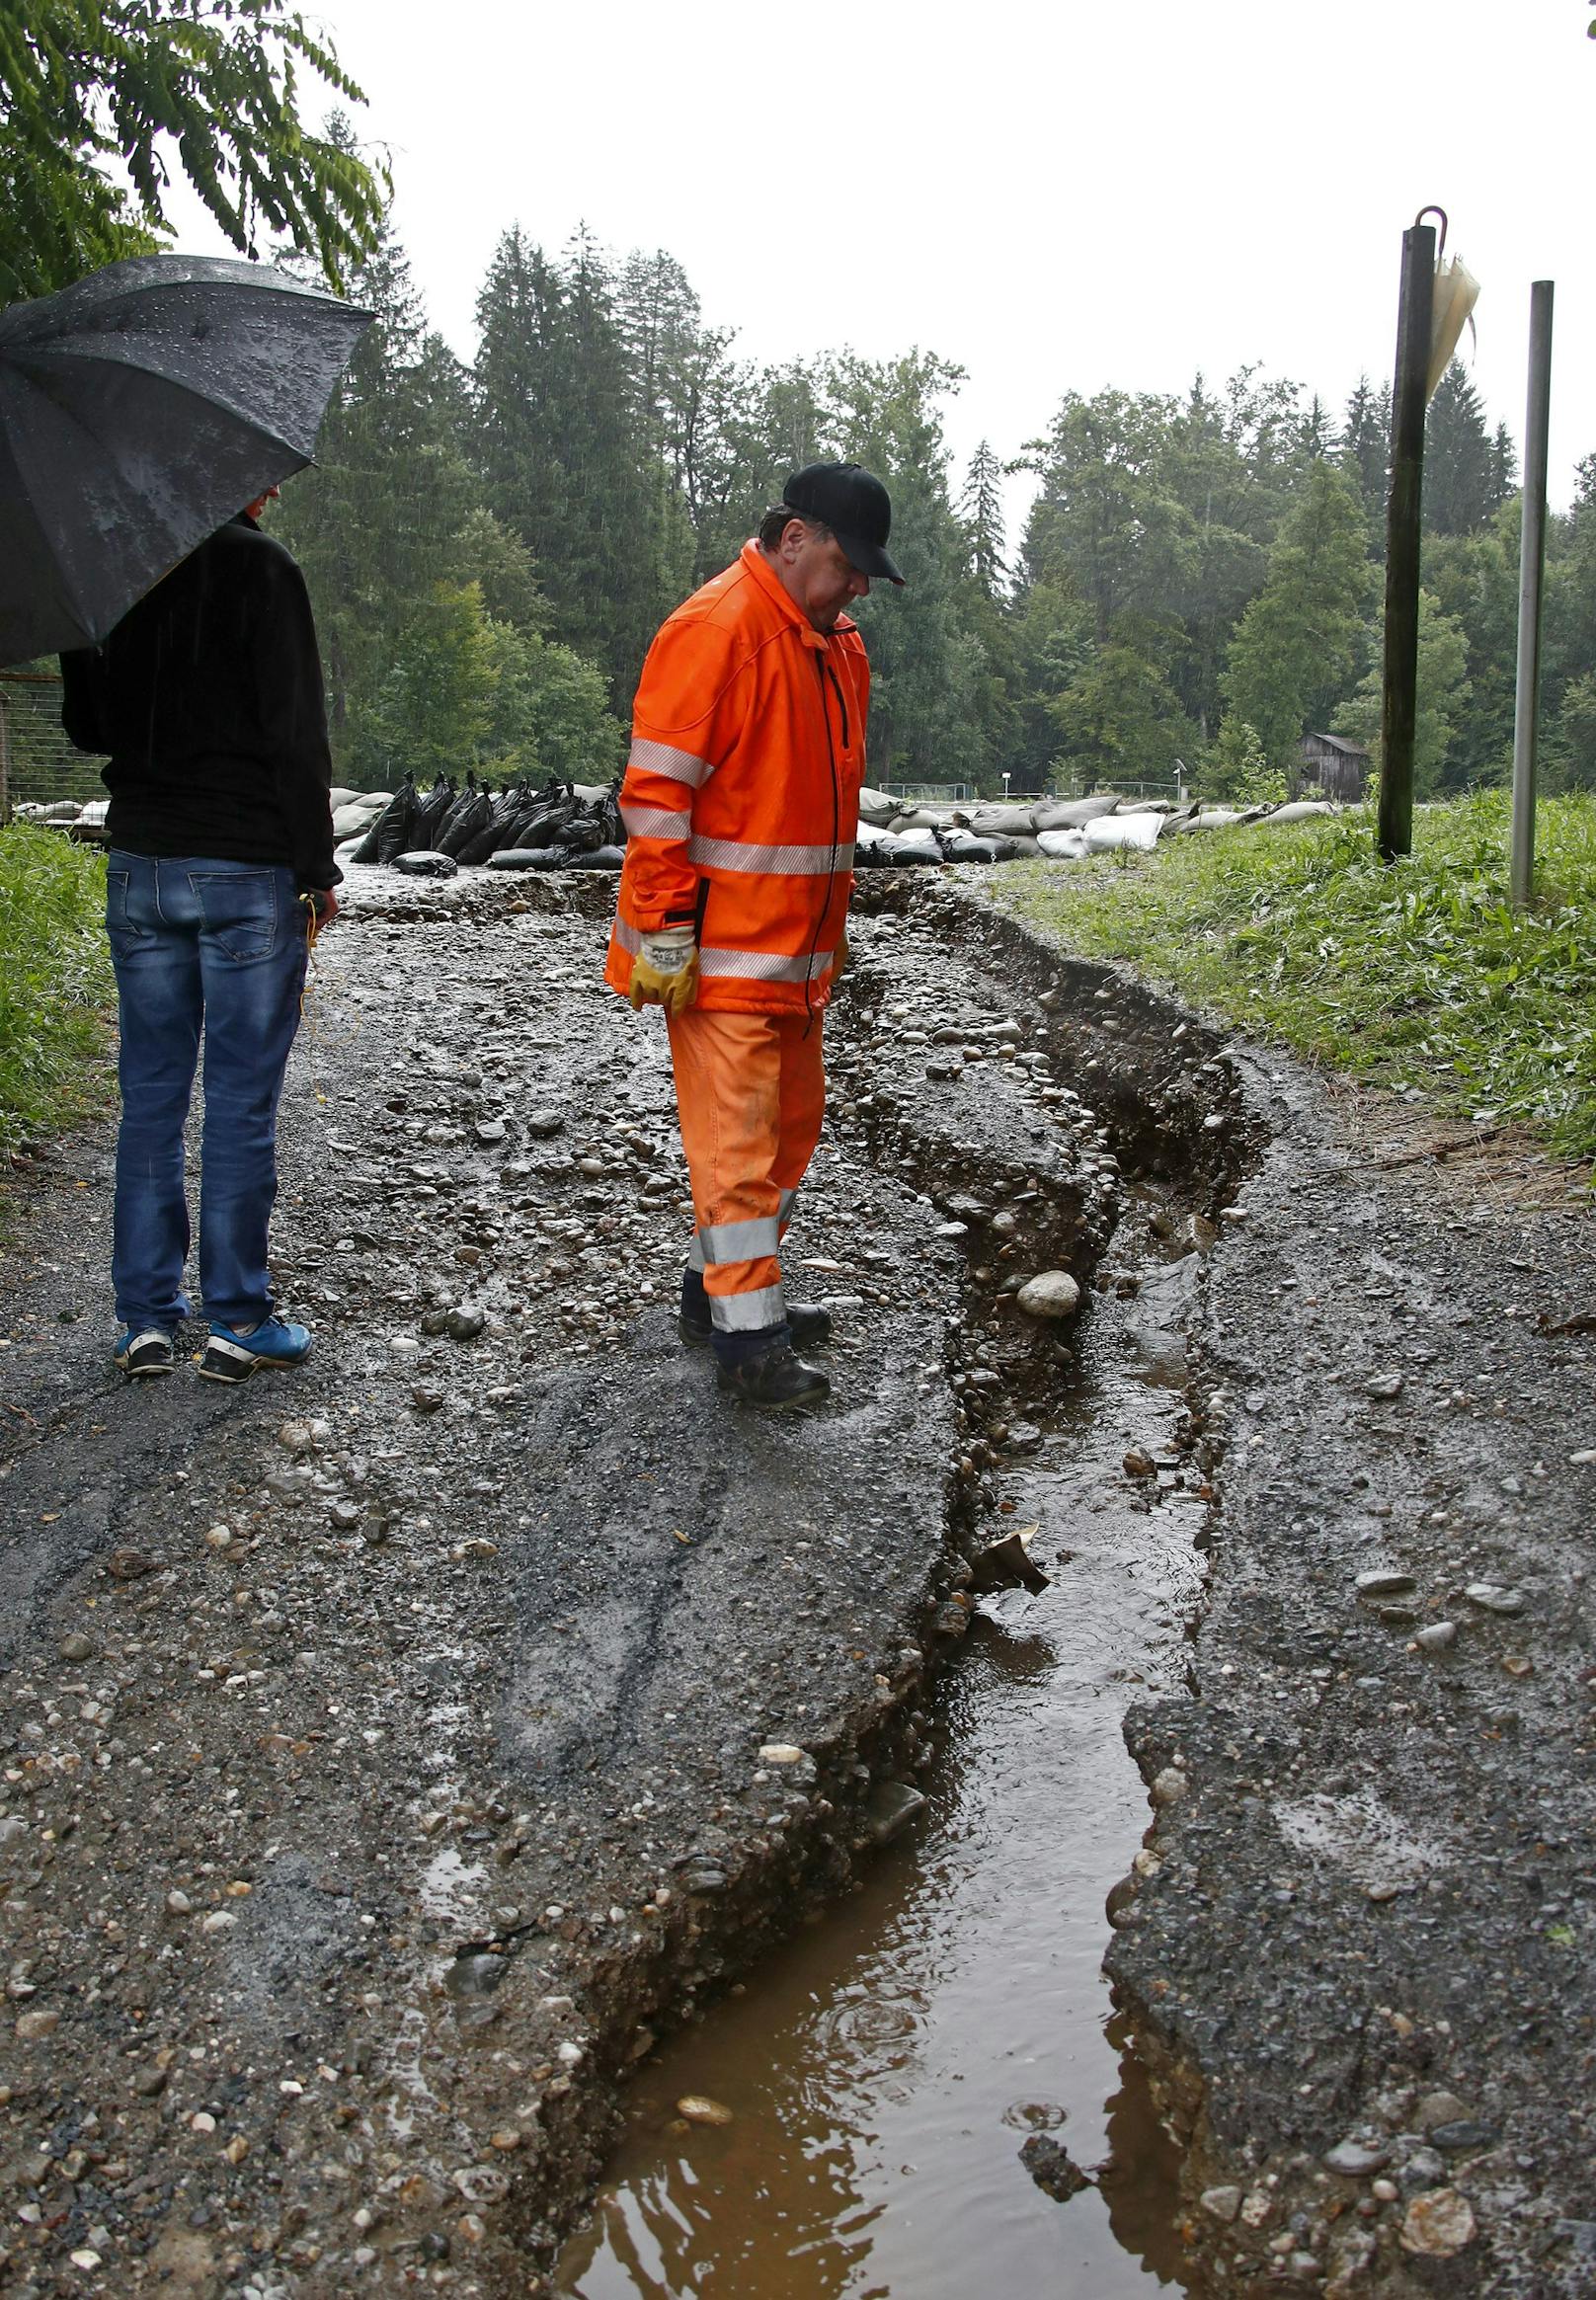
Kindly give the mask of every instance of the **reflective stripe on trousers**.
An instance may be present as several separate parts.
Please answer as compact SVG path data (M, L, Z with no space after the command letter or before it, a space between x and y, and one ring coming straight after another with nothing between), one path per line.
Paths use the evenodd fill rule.
M779 1244L820 1133L826 1097L821 1021L798 1014L753 1014L690 1008L668 1020L682 1139L688 1165L697 1227L689 1263L702 1269L713 1322L720 1331L749 1333L784 1323Z

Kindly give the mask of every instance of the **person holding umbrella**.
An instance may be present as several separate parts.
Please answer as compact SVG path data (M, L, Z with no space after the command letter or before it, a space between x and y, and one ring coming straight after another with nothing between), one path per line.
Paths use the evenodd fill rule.
M296 1366L312 1347L309 1331L275 1315L267 1259L269 1222L277 1191L276 1123L287 1059L297 1029L309 943L338 909L330 805L330 757L321 665L305 582L290 553L256 524L272 488L201 543L122 616L100 647L62 652L63 725L77 749L109 756L107 921L119 992L121 1115L117 1148L113 1267L119 1332L114 1362L131 1378L172 1372L178 1331L191 1309L182 1285L190 1243L183 1134L202 1046L204 1087L199 1276L209 1330L200 1374L235 1384L264 1366Z

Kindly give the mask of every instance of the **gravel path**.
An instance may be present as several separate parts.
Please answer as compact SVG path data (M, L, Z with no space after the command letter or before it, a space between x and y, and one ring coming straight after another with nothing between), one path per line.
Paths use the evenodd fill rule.
M306 2298L363 2290L528 2295L600 2161L627 2063L829 1890L895 1825L929 1657L956 1644L1003 1416L1045 1393L1071 1344L1014 1309L1020 1280L1045 1266L1110 1285L1128 1174L1152 1172L1194 1247L1188 1443L1214 1476L1211 1606L1194 1643L1190 1699L1138 1715L1132 1739L1158 1807L1152 1847L1116 1907L1110 1963L1188 2150L1192 2288L1571 2294L1592 2290L1589 1591L1592 1302L1588 1217L1475 1203L1421 1159L1383 1174L1317 1086L999 921L968 888L867 886L857 970L831 1030L835 1108L795 1232L801 1278L838 1307L834 1408L789 1424L723 1410L669 1316L687 1212L661 1032L598 988L607 887L470 874L441 888L366 873L324 954L287 1102L278 1264L285 1305L319 1335L303 1373L227 1391L192 1380L127 1387L108 1369L109 1132L64 1145L40 1166L0 1300L5 1717L0 1900L10 1997L0 2071L0 2288Z

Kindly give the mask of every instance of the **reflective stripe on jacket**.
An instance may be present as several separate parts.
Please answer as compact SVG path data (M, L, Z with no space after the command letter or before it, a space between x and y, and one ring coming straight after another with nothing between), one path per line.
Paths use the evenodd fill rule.
M699 1004L705 1008L764 1012L817 1010L825 1004L849 899L869 688L868 665L858 628L844 615L830 635L813 629L753 541L733 565L669 617L650 650L636 693L632 748L619 803L628 840L604 979L624 995L642 934L669 924L694 923L700 948Z

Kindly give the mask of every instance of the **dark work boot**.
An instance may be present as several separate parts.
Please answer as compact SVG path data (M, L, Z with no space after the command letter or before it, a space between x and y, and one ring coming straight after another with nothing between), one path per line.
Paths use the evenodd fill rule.
M701 1274L691 1268L684 1270L678 1331L684 1345L707 1348L712 1345L714 1331L709 1302ZM830 1313L818 1305L789 1304L785 1312L793 1343L800 1348L824 1347L831 1340L833 1327Z
M756 1355L730 1363L722 1360L718 1367L718 1388L746 1403L773 1411L801 1409L820 1405L830 1395L831 1384L825 1373L803 1361L789 1342L781 1342Z

